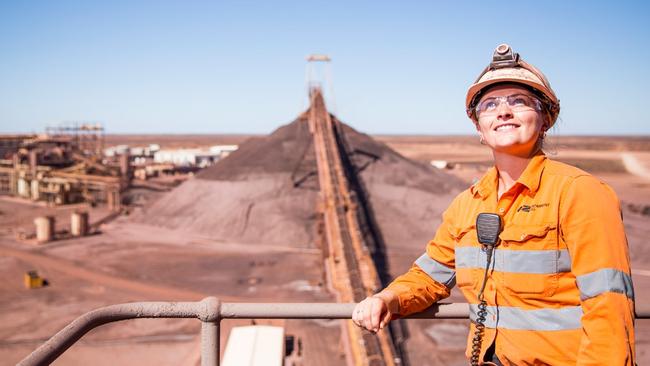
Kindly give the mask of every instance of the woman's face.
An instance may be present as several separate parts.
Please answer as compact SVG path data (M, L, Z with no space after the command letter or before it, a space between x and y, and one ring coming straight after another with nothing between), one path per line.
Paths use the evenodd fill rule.
M521 157L529 157L536 147L539 136L546 129L541 110L541 103L528 89L514 84L506 84L493 87L481 98L478 104L477 116L478 118L477 129L485 144L490 147L493 151Z

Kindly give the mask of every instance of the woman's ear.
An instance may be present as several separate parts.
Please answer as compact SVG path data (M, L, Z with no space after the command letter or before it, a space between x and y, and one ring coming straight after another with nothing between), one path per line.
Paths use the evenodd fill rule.
M475 122L474 124L479 136L479 140L481 144L484 144L484 137L483 133L480 128L478 122Z
M544 133L550 129L550 115L547 113L545 113L541 115L542 123L541 128L541 132Z
M550 113L546 113L544 121L545 123L545 131L547 131L551 129L553 125L553 118L551 113L549 112Z

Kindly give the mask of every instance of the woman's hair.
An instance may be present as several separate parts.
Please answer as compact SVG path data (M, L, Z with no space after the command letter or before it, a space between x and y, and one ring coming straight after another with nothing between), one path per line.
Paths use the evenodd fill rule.
M542 92L532 87L527 86L522 84L523 87L527 89L541 102L541 106L542 110L540 112L544 121L544 131L550 129L552 122L551 120L552 116L551 107L552 103L548 99Z

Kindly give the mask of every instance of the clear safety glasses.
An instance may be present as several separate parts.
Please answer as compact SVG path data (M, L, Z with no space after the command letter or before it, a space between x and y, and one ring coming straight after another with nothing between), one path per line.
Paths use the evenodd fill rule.
M513 112L517 112L533 110L538 111L542 111L542 103L535 97L525 94L512 94L512 95L497 97L486 98L480 101L476 108L476 116L495 114L499 109L502 103L506 102L509 107Z

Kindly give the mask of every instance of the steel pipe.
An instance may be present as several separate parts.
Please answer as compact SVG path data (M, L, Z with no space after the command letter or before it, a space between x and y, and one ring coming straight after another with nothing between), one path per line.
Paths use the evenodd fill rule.
M350 319L355 303L221 303L216 297L208 297L198 302L143 302L112 305L91 311L79 317L56 334L19 363L20 366L46 365L51 363L90 330L105 324L123 320L141 318L196 318L202 321L201 340L202 366L219 366L220 322L223 319ZM469 308L466 303L436 304L420 313L410 315L405 318L430 319L466 319L469 315ZM635 311L637 319L650 319L650 306L638 303Z
M79 317L56 334L19 363L20 366L47 365L51 363L89 331L104 324L123 320L141 318L197 318L203 321L217 321L219 317L219 301L214 297L208 297L199 302L141 302L112 305L91 311Z
M221 306L221 318L247 319L350 319L356 303L223 303ZM426 310L420 313L410 315L406 318L420 318L433 319L437 318L456 319L465 319L469 317L469 309L467 304L463 303L458 303L448 304L442 303L433 306Z

